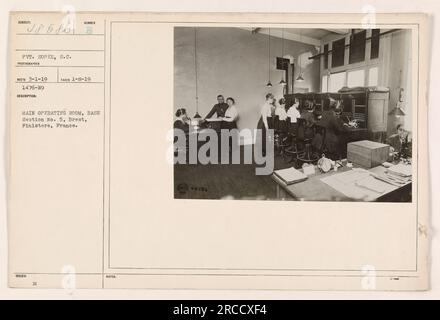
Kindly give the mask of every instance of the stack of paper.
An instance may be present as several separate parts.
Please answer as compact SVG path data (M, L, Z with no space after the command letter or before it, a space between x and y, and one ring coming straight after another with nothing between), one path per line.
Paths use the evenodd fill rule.
M295 169L296 168L290 167L292 168L288 168L274 171L275 176L282 180L282 181L288 185L306 180L307 179L307 175L306 175L300 171Z
M402 164L398 164L393 166L392 166L387 169L384 175L380 176L388 180L386 181L395 185L402 185L407 183L411 181L412 177L412 166L410 165Z
M401 164L397 164L387 169L388 173L396 175L402 177L411 177L412 175L412 167L411 165Z

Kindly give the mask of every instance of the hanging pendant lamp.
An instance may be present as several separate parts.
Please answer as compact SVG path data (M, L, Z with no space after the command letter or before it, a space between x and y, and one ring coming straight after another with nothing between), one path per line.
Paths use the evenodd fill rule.
M272 86L272 84L270 78L270 58L271 60L270 51L271 34L271 30L269 27L268 44L268 84L267 82L266 87L271 88Z
M399 99L397 103L396 102L396 107L391 110L388 114L391 115L395 116L396 118L400 118L401 116L405 116L406 114L402 107L403 105L403 88L400 88L399 97Z
M284 28L282 28L282 54L281 56L284 60ZM280 85L285 86L287 84L285 80L284 79L284 69L283 72L282 78L279 83Z
M300 82L304 81L303 72L302 73L301 62L301 55L298 56L299 62L299 74L297 78L296 77L296 81ZM300 28L300 41L302 44L302 39L301 30Z

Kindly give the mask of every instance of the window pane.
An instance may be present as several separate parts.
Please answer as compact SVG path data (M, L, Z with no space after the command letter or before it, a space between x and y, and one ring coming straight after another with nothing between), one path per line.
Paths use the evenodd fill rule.
M373 59L378 58L379 54L379 48L380 38L379 33L380 35L380 29L373 29L372 31L371 42L371 46L370 59Z
M368 86L377 86L378 84L378 67L374 67L369 69L368 84Z
M327 92L328 90L327 84L328 78L327 74L326 76L325 74L322 78L321 88L321 92Z
M341 88L345 86L345 80L346 74L345 72L341 72L339 73L335 73L330 75L330 78L328 91L331 92L338 92Z
M356 33L351 36L350 45L349 57L349 61L350 65L352 63L361 62L365 60L365 56L366 36L366 30Z
M345 37L341 39L333 42L332 45L332 67L336 67L344 65L345 42Z
M347 86L350 87L359 87L359 86L363 87L365 84L365 71L363 70L355 70L357 71L352 71L348 72L347 79Z
M328 55L329 45L327 44L325 45L324 46L324 69L328 69Z

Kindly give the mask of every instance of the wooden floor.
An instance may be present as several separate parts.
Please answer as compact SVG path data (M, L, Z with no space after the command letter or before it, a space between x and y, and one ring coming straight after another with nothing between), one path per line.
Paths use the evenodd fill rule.
M262 200L277 199L277 186L270 176L255 175L256 164L236 164L224 165L218 164L202 165L176 164L174 167L174 194L175 198L188 199L260 199ZM280 155L276 155L274 163L274 169L286 168L293 165L284 160Z

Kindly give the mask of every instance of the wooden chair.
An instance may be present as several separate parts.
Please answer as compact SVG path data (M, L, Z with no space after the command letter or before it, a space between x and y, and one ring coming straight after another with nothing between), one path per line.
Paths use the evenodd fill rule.
M317 147L315 143L315 151L322 155L326 153L325 142L326 132L326 128L322 126L318 125L315 124L313 128L314 130L314 136L315 142L319 137L319 144Z
M275 148L280 152L278 153L284 157L285 149L285 148L289 146L290 144L289 138L290 138L287 128L287 124L286 120L281 120L280 121L279 116L275 116L274 119L275 144Z
M297 158L298 154L302 153L304 151L298 142L297 136L298 134L298 127L296 122L292 124L289 117L287 121L288 125L288 130L290 137L290 146L285 149L284 151L285 157L283 158L289 162L294 162L294 166L297 167L298 163Z
M299 162L306 163L312 163L316 162L320 157L313 151L312 142L314 135L313 131L308 130L306 120L301 118L297 119L298 126L298 130L297 139L304 147L304 151L298 154L297 158ZM313 132L310 136L309 132Z

